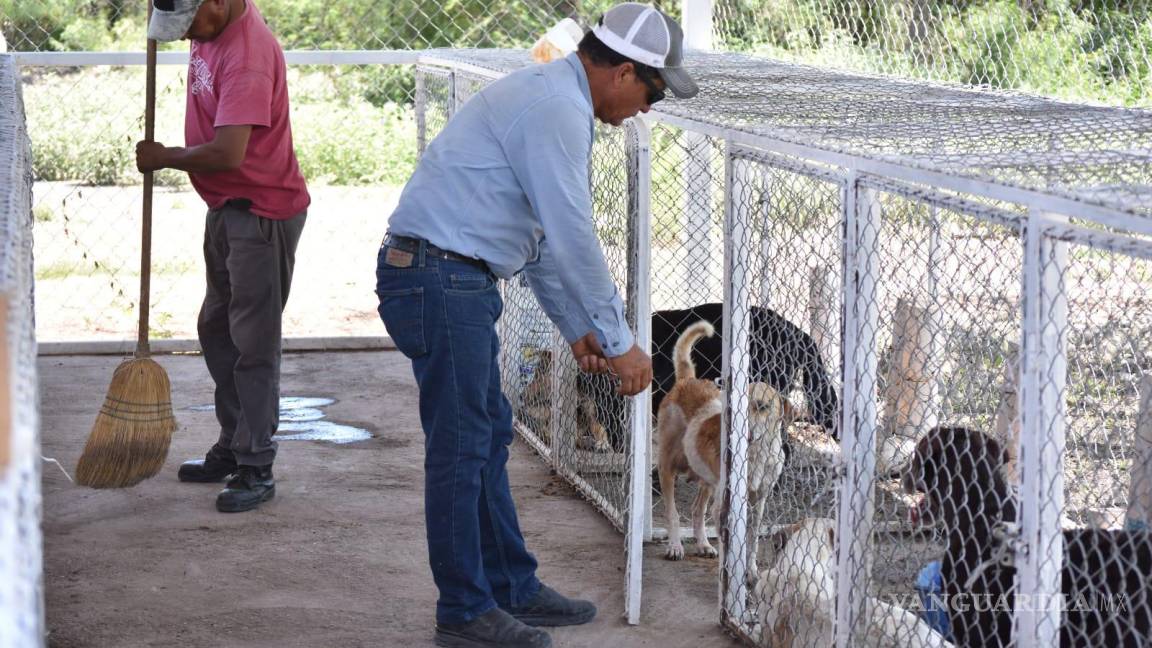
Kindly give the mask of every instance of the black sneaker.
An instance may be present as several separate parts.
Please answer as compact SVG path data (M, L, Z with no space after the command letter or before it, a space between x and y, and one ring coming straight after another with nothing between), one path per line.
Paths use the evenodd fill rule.
M435 634L435 645L448 648L548 648L552 646L551 638L546 632L527 626L499 608L494 608L467 623L461 624L437 624Z
M262 502L272 499L275 494L275 486L271 466L258 467L241 465L222 491L218 495L216 503L217 510L221 512L242 512L257 508Z
M232 452L227 450L220 452L215 447L206 454L204 459L185 461L178 470L178 479L182 482L213 483L223 481L237 471L237 466Z
M524 605L509 609L506 611L517 619L530 626L564 626L584 624L592 620L598 611L595 605L588 601L567 598L545 585L542 585L539 593Z

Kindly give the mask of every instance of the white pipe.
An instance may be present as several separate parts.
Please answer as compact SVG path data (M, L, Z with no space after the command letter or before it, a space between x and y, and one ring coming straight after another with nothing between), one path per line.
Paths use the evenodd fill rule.
M727 541L722 543L725 579L721 583L722 604L733 621L744 622L747 594L746 573L748 568L744 543L748 541L748 418L749 406L748 383L750 372L749 341L751 288L749 280L752 246L745 244L749 238L748 212L737 211L734 206L735 174L731 143L725 142L725 233L724 276L731 278L724 303L723 339L723 380L728 406L722 420L721 447L721 474L726 475L724 491L717 490L717 497L727 497Z
M629 625L638 625L641 608L643 566L643 542L651 537L651 473L650 469L651 427L651 388L632 398L630 512L628 523L626 614ZM651 354L651 326L650 273L651 261L650 164L650 135L646 123L641 120L633 120L631 126L636 136L636 147L631 157L634 164L635 182L632 199L635 210L635 262L633 266L635 294L631 296L636 323L636 345Z
M1023 281L1023 344L1021 368L1021 428L1019 448L1021 545L1017 554L1016 590L1032 604L1020 607L1015 618L1016 645L1020 648L1039 648L1058 645L1062 612L1061 597L1061 575L1064 551L1060 518L1064 508L1064 478L1063 461L1066 433L1064 396L1067 376L1067 297L1060 286L1068 261L1067 243L1050 239L1045 234L1046 227L1066 223L1066 217L1031 210L1025 234Z
M681 5L682 27L684 34L684 45L686 49L703 50L713 50L713 5L712 0L682 0Z
M875 335L878 329L879 311L877 301L876 280L879 269L877 238L881 221L880 208L876 191L861 187L854 175L850 174L844 197L844 212L846 237L844 270L844 336L843 413L841 435L843 472L840 487L837 542L837 586L835 634L837 648L849 648L857 643L852 635L865 629L866 619L864 615L870 575L871 541L875 502L877 405L875 395L877 360Z

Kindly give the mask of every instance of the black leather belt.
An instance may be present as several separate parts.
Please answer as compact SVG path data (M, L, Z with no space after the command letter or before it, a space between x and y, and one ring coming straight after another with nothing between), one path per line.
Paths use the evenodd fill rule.
M388 233L383 241L383 245L415 254L418 254L421 245L424 244L425 254L436 258L461 262L482 270L487 273L491 272L485 261L472 257L465 256L451 251L442 249L422 239L397 235Z

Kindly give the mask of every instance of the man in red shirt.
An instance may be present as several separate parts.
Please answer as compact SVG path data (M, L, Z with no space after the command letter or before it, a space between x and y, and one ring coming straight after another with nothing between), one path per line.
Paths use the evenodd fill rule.
M311 201L293 149L283 52L252 0L154 0L148 36L159 41L191 40L184 147L169 147L150 141L137 143L137 165L141 172L172 168L188 172L193 185L208 207L203 247L208 287L198 320L199 341L215 386L215 412L221 428L219 439L203 459L183 463L178 474L181 481L218 482L232 476L216 501L219 512L251 511L276 493L271 467L278 447L272 438L278 425L282 311L289 294L296 248Z

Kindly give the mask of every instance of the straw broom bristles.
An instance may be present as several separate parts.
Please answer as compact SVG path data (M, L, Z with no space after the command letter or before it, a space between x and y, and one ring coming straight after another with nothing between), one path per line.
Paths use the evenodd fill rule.
M97 417L77 467L77 483L94 488L111 488L132 486L157 474L164 464L176 424L172 411L170 381L164 369L149 357L149 325L153 175L150 170L144 174L139 317L135 358L122 363L115 371L103 406ZM153 141L155 116L156 41L149 39L146 59L145 141ZM149 18L153 4L149 3Z
M176 423L172 412L170 381L162 366L148 358L139 358L123 362L115 371L103 406L97 417L77 467L76 483L95 488L116 488L132 486L157 474L165 462Z

